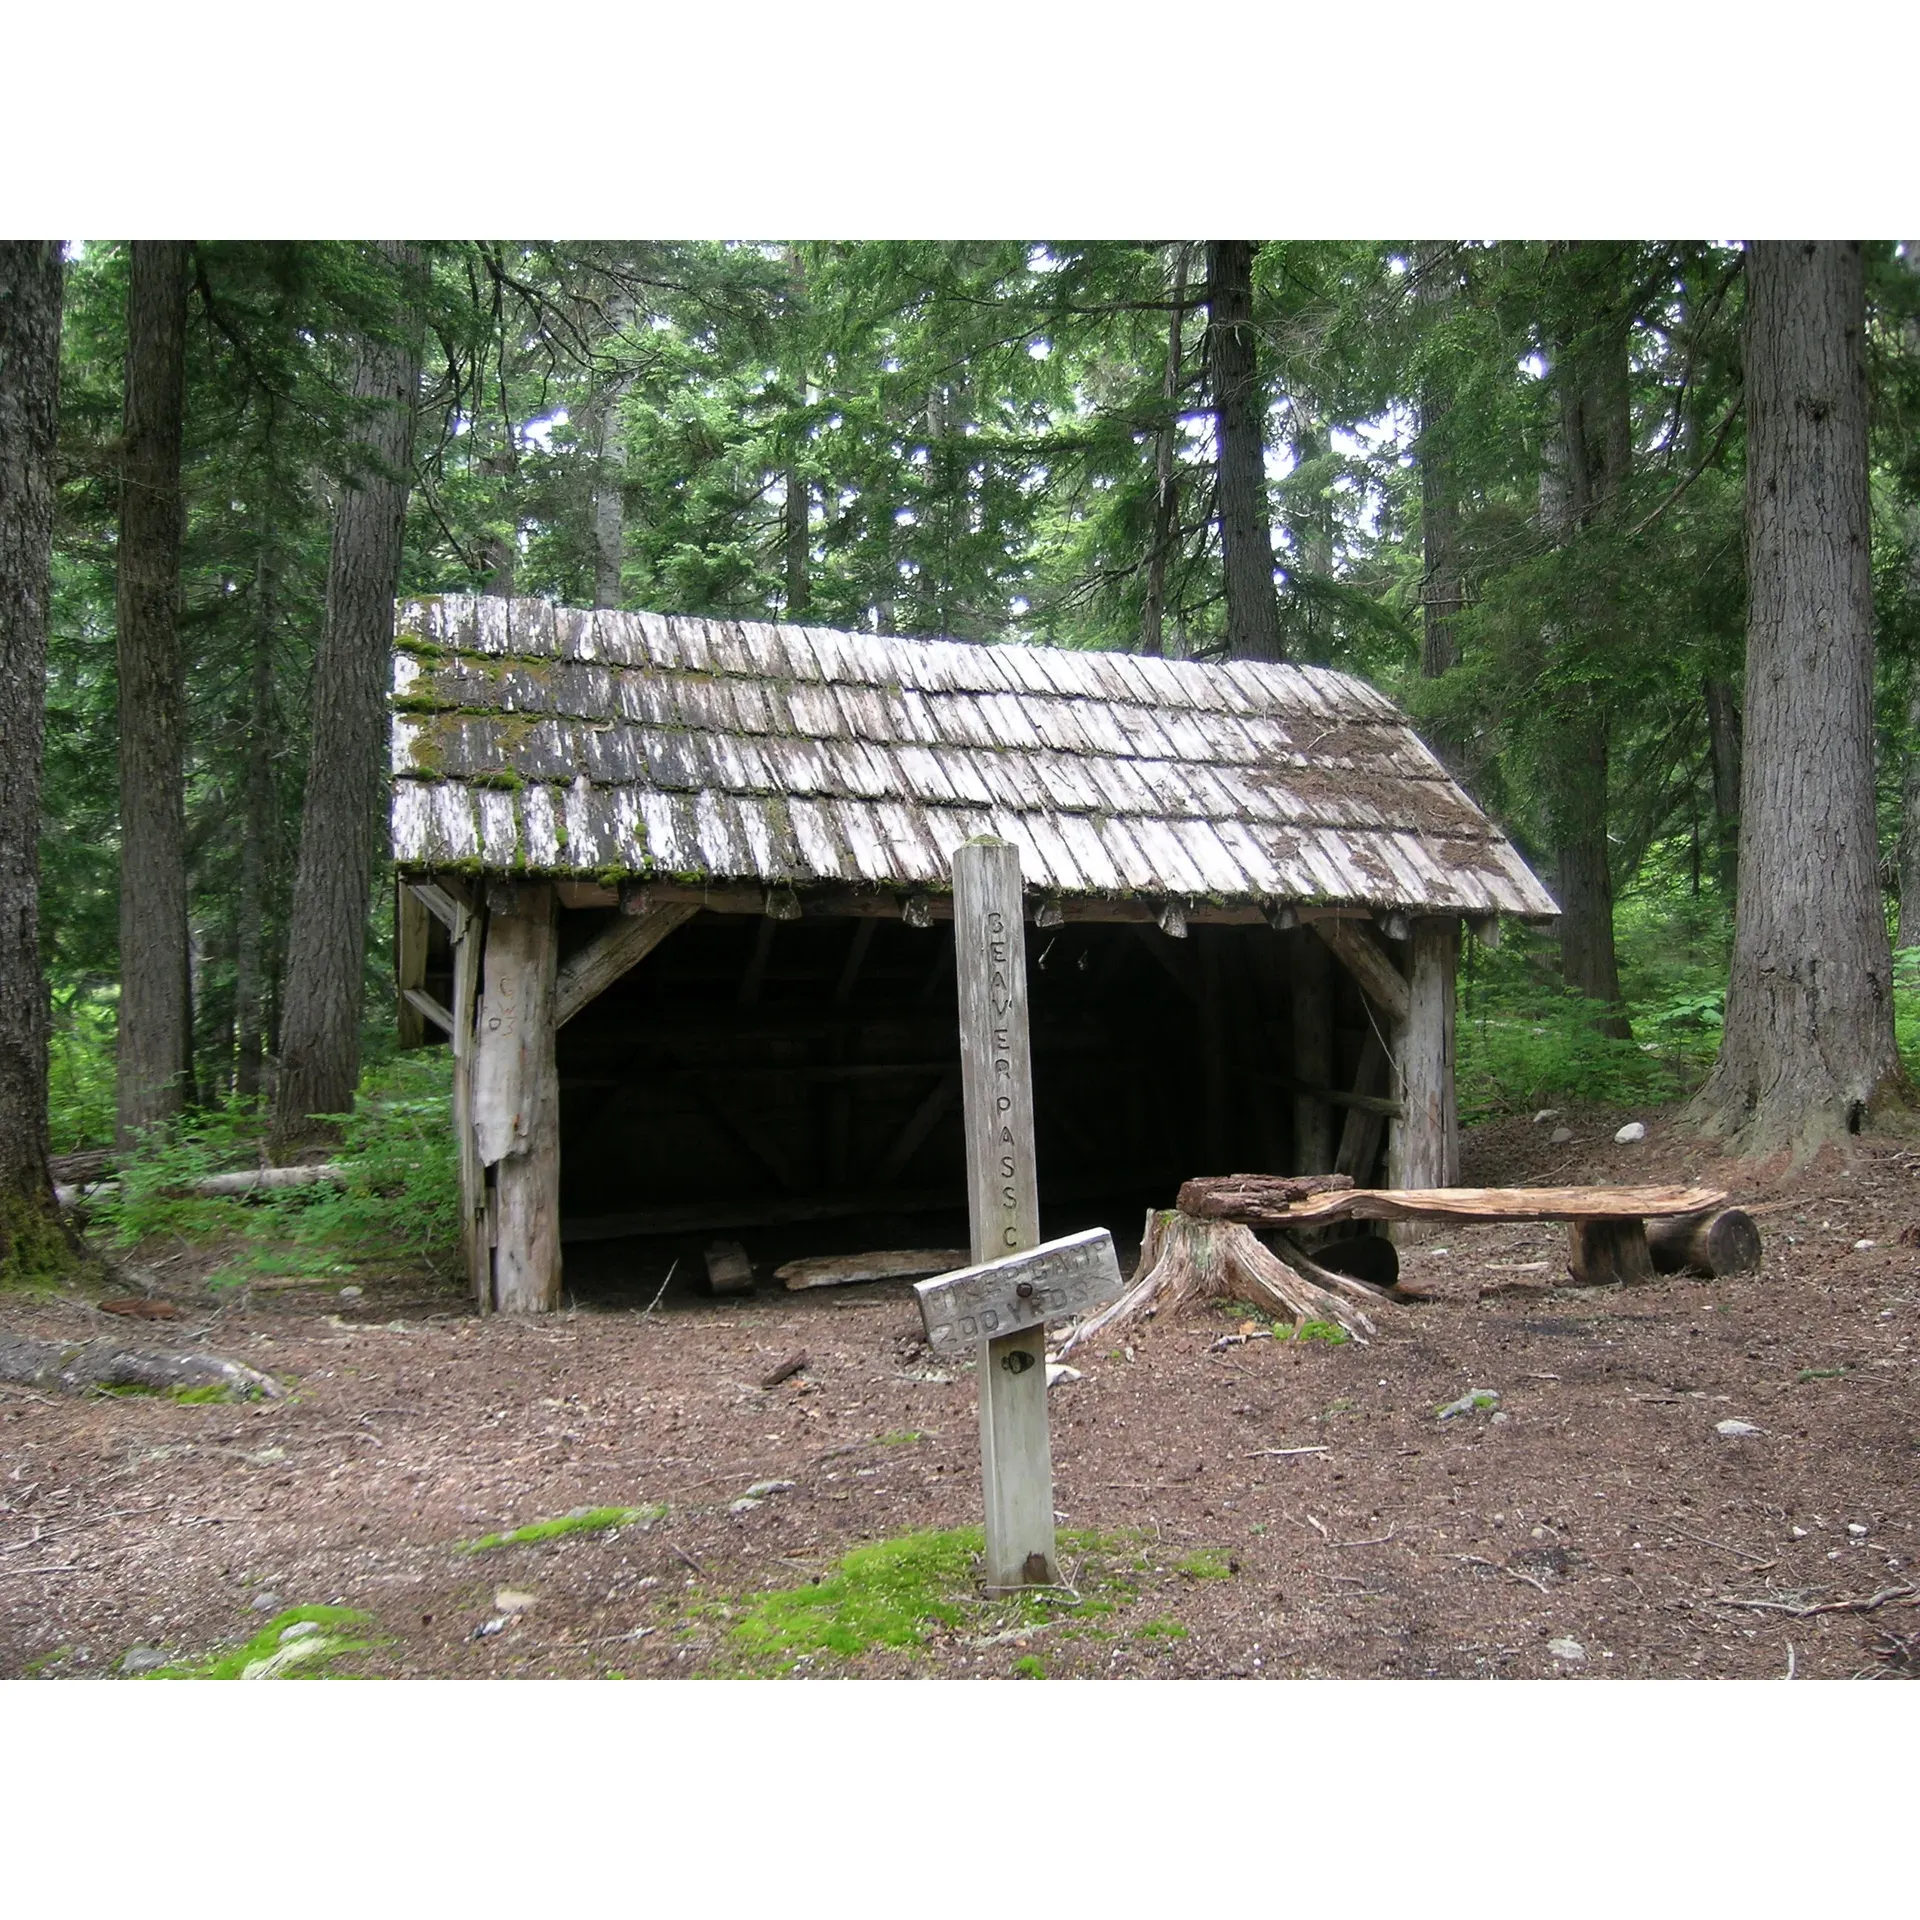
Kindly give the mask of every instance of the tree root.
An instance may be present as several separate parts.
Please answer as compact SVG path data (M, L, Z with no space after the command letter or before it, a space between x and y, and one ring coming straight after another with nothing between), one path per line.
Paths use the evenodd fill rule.
M15 1336L0 1337L0 1382L73 1393L99 1388L131 1387L159 1393L206 1387L225 1388L236 1398L282 1399L285 1390L271 1376L215 1355L133 1349L111 1338L74 1343Z
M1362 1305L1391 1304L1391 1296L1363 1281L1323 1269L1284 1240L1275 1255L1244 1225L1175 1212L1149 1212L1136 1281L1121 1298L1073 1328L1060 1350L1063 1355L1089 1339L1132 1320L1148 1310L1173 1310L1194 1301L1235 1300L1278 1307L1293 1317L1297 1327L1312 1319L1336 1323L1362 1343L1377 1330Z

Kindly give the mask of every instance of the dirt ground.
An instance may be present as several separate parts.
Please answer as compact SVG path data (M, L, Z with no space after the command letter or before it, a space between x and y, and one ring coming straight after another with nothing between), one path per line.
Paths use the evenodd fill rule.
M1915 1482L1920 1462L1920 1154L1878 1144L1792 1177L1714 1162L1666 1115L1628 1148L1611 1139L1625 1113L1578 1113L1570 1146L1523 1120L1484 1130L1468 1141L1465 1183L1701 1180L1730 1187L1763 1227L1764 1270L1738 1279L1665 1278L1631 1290L1563 1287L1564 1228L1471 1228L1408 1254L1403 1274L1432 1300L1386 1312L1368 1345L1258 1340L1214 1350L1236 1322L1222 1312L1151 1324L1074 1362L1050 1398L1061 1527L1105 1540L1066 1569L1111 1610L1057 1606L1041 1624L968 1604L915 1648L813 1657L799 1673L940 1676L1850 1677L1920 1668ZM755 1297L713 1301L677 1281L649 1314L650 1271L627 1294L541 1321L477 1320L450 1285L394 1280L348 1302L333 1288L256 1289L240 1307L210 1308L193 1256L127 1263L120 1283L180 1301L187 1317L138 1331L144 1345L196 1344L298 1382L286 1401L229 1406L0 1388L0 1674L116 1675L135 1648L189 1663L244 1642L281 1608L333 1603L373 1615L372 1645L333 1670L383 1676L677 1676L741 1670L733 1627L758 1594L825 1575L848 1549L909 1532L978 1524L973 1381L929 1359L905 1282L788 1294L763 1274ZM662 1506L655 1519L475 1554L460 1543L582 1508ZM127 1330L87 1301L0 1305L0 1325L74 1339ZM1469 1387L1495 1390L1499 1407L1437 1419ZM760 1378L801 1349L806 1366L773 1389ZM1808 1610L1882 1597L1872 1610Z

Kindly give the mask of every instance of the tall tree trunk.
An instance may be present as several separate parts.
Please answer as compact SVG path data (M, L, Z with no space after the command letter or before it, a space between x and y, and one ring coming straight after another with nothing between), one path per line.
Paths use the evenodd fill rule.
M1146 590L1143 607L1140 652L1152 656L1163 655L1167 576L1179 530L1179 496L1177 458L1178 404L1182 387L1184 326L1186 317L1190 243L1180 243L1176 248L1172 283L1173 305L1169 320L1162 386L1163 417L1155 437L1155 498Z
M618 608L623 599L625 434L620 415L621 404L631 384L631 376L617 371L594 399L589 417L589 440L592 457L591 538L593 553L593 605L597 608ZM635 304L630 294L619 292L609 304L609 325L616 342L634 319Z
M1900 841L1898 945L1901 949L1920 944L1920 666L1911 673L1907 709L1907 748L1902 761L1902 803ZM1920 601L1920 511L1909 509L1907 524L1908 546L1908 596ZM1920 359L1920 322L1909 318L1903 328L1908 355ZM1920 241L1905 241L1901 255L1908 272L1920 276Z
M790 620L802 619L810 609L810 487L796 457L790 460L784 474L783 551L785 582L785 611ZM802 336L807 294L804 261L798 246L785 249L791 292L790 324L797 338ZM794 396L810 407L815 396L803 363L790 369Z
M1298 480L1299 469L1313 469L1331 453L1331 435L1325 423L1301 408L1302 422L1295 435L1296 474L1288 519L1288 530L1299 559L1290 600L1293 631L1298 635L1298 645L1289 645L1289 654L1307 664L1326 665L1330 660L1330 625L1323 607L1314 600L1311 589L1299 592L1299 582L1322 583L1332 579L1335 530L1331 502L1325 487L1315 488Z
M1560 941L1563 980L1585 998L1617 1010L1621 998L1614 934L1608 827L1609 723L1594 674L1570 675L1554 700L1546 798L1561 906ZM1543 520L1551 531L1573 535L1602 525L1615 509L1630 473L1632 452L1628 354L1629 318L1612 299L1601 249L1580 243L1567 249L1574 268L1569 285L1586 285L1599 299L1584 310L1579 328L1561 346L1555 377L1560 409L1560 443L1542 481ZM1589 655L1619 644L1617 593L1607 568L1582 568L1586 575L1574 601L1579 641ZM1601 1031L1625 1039L1632 1031L1623 1013L1615 1011L1595 1022ZM1570 648L1576 636L1562 635L1557 644Z
M235 1043L235 1092L243 1099L253 1099L261 1092L266 1051L265 1001L266 997L265 932L267 878L278 808L273 761L274 703L273 653L277 607L276 556L263 540L254 580L255 616L249 679L249 715L242 798L242 833L236 920L234 1007Z
M1465 603L1461 562L1458 481L1447 437L1451 398L1445 379L1431 372L1423 381L1418 398L1417 460L1421 486L1422 559L1420 672L1424 680L1439 681L1459 665L1461 655L1457 622ZM1413 249L1414 296L1424 324L1431 329L1445 324L1456 296L1458 275L1453 263L1457 242L1422 242ZM1428 738L1456 777L1465 770L1462 744L1450 726L1429 722Z
M38 942L39 843L57 431L63 260L58 241L0 241L0 1282L34 1279L71 1264L72 1249L59 1224L47 1162L48 1019Z
M401 563L420 361L419 254L412 247L385 247L400 286L400 309L392 335L361 340L351 390L363 410L354 471L341 488L333 520L324 625L313 668L311 744L289 931L287 977L271 1141L277 1156L318 1135L311 1116L346 1112L352 1104L360 1066L360 1022L374 833L381 794L388 673Z
M1879 1105L1908 1096L1894 1041L1890 953L1877 874L1865 303L1862 249L1858 242L1761 242L1750 247L1744 342L1748 446L1746 533L1749 592L1740 890L1722 1049L1698 1108L1709 1130L1734 1136L1749 1154L1789 1144L1799 1150L1860 1129Z
M1235 659L1281 661L1285 654L1274 574L1270 508L1265 474L1264 393L1258 376L1256 337L1252 319L1252 265L1256 244L1245 240L1208 242L1208 351L1216 426L1218 507L1227 619L1227 651Z
M117 576L117 641L121 863L116 1135L124 1148L138 1132L180 1111L190 1059L184 785L185 664L178 628L185 340L190 264L189 242L135 242L131 244Z
M1736 896L1742 752L1741 719L1737 691L1729 680L1716 675L1705 679L1703 692L1708 724L1714 823L1714 851L1715 871L1721 893L1730 901Z

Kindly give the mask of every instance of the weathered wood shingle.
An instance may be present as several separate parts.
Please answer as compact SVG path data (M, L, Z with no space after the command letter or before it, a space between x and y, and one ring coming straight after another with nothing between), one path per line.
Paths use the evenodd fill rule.
M1238 662L1214 666L1113 654L882 638L786 625L555 608L541 601L449 596L400 603L392 739L394 857L404 868L463 867L577 876L947 889L954 846L991 831L1018 844L1029 885L1063 895L1175 895L1266 905L1295 901L1537 916L1558 911L1550 896L1378 689L1331 670Z

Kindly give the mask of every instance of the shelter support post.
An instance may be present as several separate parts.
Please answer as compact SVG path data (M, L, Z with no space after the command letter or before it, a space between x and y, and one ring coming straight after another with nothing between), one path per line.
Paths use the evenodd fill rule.
M453 959L453 1008L449 1038L453 1059L453 1116L459 1172L461 1239L464 1266L481 1312L491 1310L490 1250L487 1227L487 1187L475 1140L473 1125L473 1071L480 974L485 935L485 910L443 890Z
M501 1311L535 1313L555 1310L561 1299L559 1191L559 1092L555 1045L557 934L554 892L550 885L494 886L489 902L471 1087L471 1134L485 1175L490 1262L490 1306Z
M1019 849L1001 840L976 840L957 848L953 859L954 919L972 1253L975 1264L1026 1251L1040 1242ZM985 1523L985 1584L991 1591L1057 1581L1044 1326L1036 1325L984 1343L977 1367Z
M1389 1186L1397 1188L1445 1188L1457 1184L1459 1176L1459 1136L1455 1079L1455 980L1459 949L1459 922L1452 917L1422 916L1412 921L1407 960L1409 994L1406 1016L1395 1028L1394 1049L1401 1115L1389 1124ZM1423 1229L1402 1224L1394 1233L1401 1240L1419 1237Z

